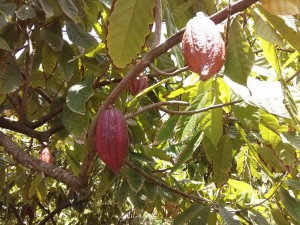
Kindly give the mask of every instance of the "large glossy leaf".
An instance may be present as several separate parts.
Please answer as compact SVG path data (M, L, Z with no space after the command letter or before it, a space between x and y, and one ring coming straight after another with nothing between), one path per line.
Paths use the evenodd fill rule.
M21 80L22 78L20 69L19 68L17 64L11 63L4 67L0 72L0 93L5 94L10 93L16 90L21 84Z
M22 20L24 20L35 17L36 15L35 11L34 10L31 5L22 5L21 8L20 6L16 12L17 17L21 19Z
M124 204L125 203L130 191L130 188L126 180L123 180L123 181L118 191L117 198L117 203L119 208L121 208Z
M63 39L61 27L59 23L57 21L50 26L46 28L42 28L40 31L40 32L42 39L46 41L53 50L57 51L61 51L63 46Z
M290 225L289 220L288 222L288 218L284 217L286 216L282 214L281 210L277 209L272 209L271 212L273 218L276 224L285 225Z
M217 146L217 150L213 158L213 178L215 183L217 187L219 187L226 183L228 181L230 169L232 165L232 142L230 138L228 136L224 135L220 140Z
M152 183L146 181L144 184L143 189L144 193L147 198L147 199L149 202L153 202L155 201L158 194L158 186L156 184Z
M11 47L9 45L4 39L0 37L0 49L2 49L8 51L12 51Z
M273 43L282 47L284 47L284 44L281 37L271 25L266 21L258 14L253 11L254 13L254 25L253 27L258 36L259 36L266 41Z
M53 15L54 17L54 10L49 0L39 0L39 2L41 5L46 15L47 20L48 19L52 17Z
M221 217L226 224L227 225L241 225L240 221L236 219L234 214L230 208L220 207L219 209L219 213Z
M11 18L14 14L16 10L16 4L14 3L1 3L0 6L0 29L1 29L9 22L11 22Z
M229 179L228 182L228 184L237 190L242 191L240 192L250 193L250 195L253 191L252 186L247 183L246 182L232 179Z
M261 44L264 54L265 57L277 74L281 74L279 63L278 56L277 58L277 53L275 47L275 45L269 42L265 41L262 38L261 40Z
M289 214L298 222L300 222L300 203L298 198L297 200L290 195L285 189L281 188L279 192L280 194L280 198L284 207Z
M115 3L112 11L108 19L108 28L106 40L107 42L108 53L114 65L117 67L123 68L141 51L141 47L145 44L145 40L146 36L150 33L149 25L153 22L153 9L155 5L155 0L119 0L115 2Z
M284 38L293 48L299 52L300 52L300 35L292 28L288 26L284 19L280 17L270 13L265 10L259 5L257 6L259 10L267 19L272 25Z
M74 4L75 3L71 0L58 0L58 2L61 7L62 11L76 23L78 22L79 17L78 10Z
M129 185L130 188L136 193L142 188L144 184L145 178L136 172L132 169L128 168L127 173L127 181Z
M31 185L29 189L29 193L28 194L29 198L33 197L36 193L37 189L41 182L42 182L43 178L41 173L37 174L34 178L31 183Z
M240 25L237 16L232 22L231 27L230 25L229 31L228 46L226 56L225 69L224 73L228 76L234 81L242 85L246 85L247 78L249 75L253 66L255 57L251 47L248 42L243 30Z
M76 63L76 61L77 60L73 59L74 55L74 52L71 46L65 41L63 44L62 51L58 58L58 64L66 81L70 80L73 75Z
M55 69L57 64L58 54L58 53L53 50L48 44L44 43L42 51L42 61L43 69L45 73L51 74L53 73Z
M89 122L89 113L87 112L83 115L76 113L70 110L70 108L66 106L64 106L63 111L63 123L65 127L70 133L76 135L76 136L80 136L84 133L83 132L87 130Z
M94 79L95 78L91 76L80 82L72 86L68 91L66 99L66 102L68 106L72 111L76 113L82 114L84 115L86 111L86 106L85 104L93 94L93 90L92 86Z
M97 45L98 42L97 41L94 37L82 28L81 26L71 22L66 22L66 26L67 34L70 40L75 44L83 48L89 49Z

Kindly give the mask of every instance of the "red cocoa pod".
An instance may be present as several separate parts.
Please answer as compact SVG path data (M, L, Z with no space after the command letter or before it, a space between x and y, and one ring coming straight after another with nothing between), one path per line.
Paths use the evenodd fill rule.
M191 19L187 24L186 29L183 36L182 43L182 48L184 57L189 69L199 74L202 80L207 80L219 71L222 67L224 63L225 59L225 44L221 35L216 26L214 22L207 17L202 14L197 14L197 16Z
M110 107L101 112L96 122L95 140L96 148L98 154L102 161L116 174L118 174L122 166L128 150L129 144L129 140L127 124L124 116L122 112L114 108Z
M129 88L129 92L134 96L135 96L139 93L141 92L148 87L148 80L146 76L145 75L141 75L139 76L133 80L131 82Z
M44 161L44 162L52 164L54 162L54 158L49 148L48 147L44 147L46 148L42 148L44 149L41 151L39 159L42 161Z

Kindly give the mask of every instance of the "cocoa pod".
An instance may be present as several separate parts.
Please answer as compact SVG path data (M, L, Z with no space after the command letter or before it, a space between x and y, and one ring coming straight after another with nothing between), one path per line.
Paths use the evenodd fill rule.
M128 150L129 144L129 140L127 124L124 116L122 112L112 107L109 107L100 113L97 119L96 124L95 139L96 149L99 156L104 163L116 174L118 174L122 166L126 156Z
M225 44L221 35L216 26L214 22L207 17L202 14L197 14L197 16L191 19L187 24L186 29L183 35L182 44L183 55L188 66L191 70L199 74L201 79L204 80L208 79L218 72L222 67L224 63L225 59Z
M133 80L131 82L129 86L129 92L134 96L135 96L139 93L141 92L148 87L148 80L146 76L145 75L141 75L139 76Z
M42 161L46 162L47 163L52 164L54 162L54 158L49 148L48 147L44 147L46 148L42 148L44 149L41 151L39 159Z

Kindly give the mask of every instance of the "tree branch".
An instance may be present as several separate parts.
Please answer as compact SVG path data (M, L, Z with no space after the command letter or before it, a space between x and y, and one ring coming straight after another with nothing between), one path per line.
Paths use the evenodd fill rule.
M13 156L14 160L27 168L36 170L42 172L46 175L51 177L65 184L76 191L80 192L83 194L88 194L88 190L84 189L81 187L77 177L72 173L66 170L65 170L54 164L49 164L42 161L30 155L22 149L14 142L13 142L11 138L0 131L0 145L4 147L4 148L9 154Z
M149 65L151 69L152 69L160 76L169 77L174 76L180 73L187 71L189 69L188 66L183 67L176 70L172 72L166 72L159 69L152 63L149 64Z
M133 118L139 114L144 112L147 111L155 109L159 109L164 105L184 105L188 106L189 104L188 102L180 101L168 101L164 102L160 102L149 105L146 106L141 108L134 112L130 113L125 116L127 120L128 119Z
M160 44L161 34L162 18L162 1L160 0L156 0L155 15L155 27L154 38L153 42L152 47L154 47Z
M86 157L79 173L79 179L82 185L88 185L88 176L91 169L92 160L95 158L96 154L94 146L94 142L95 124L100 113L110 105L114 104L119 97L129 84L135 78L146 69L153 60L161 55L180 42L184 33L185 29L182 29L169 38L163 43L155 47L145 54L143 58L136 63L132 70L127 73L127 74L117 86L103 103L94 119L91 124L88 132L87 143L89 145L89 149L87 152ZM241 0L231 5L231 9L230 11L231 15L242 11L250 6L260 0ZM209 18L217 24L218 24L227 19L228 10L226 6L226 8L218 12Z
M206 107L198 110L190 111L175 111L163 108L162 106L158 108L160 109L160 110L170 114L177 115L191 115L207 111L212 109L221 108L227 106L232 105L243 102L243 100L237 100L235 101L227 103L219 104L218 104Z

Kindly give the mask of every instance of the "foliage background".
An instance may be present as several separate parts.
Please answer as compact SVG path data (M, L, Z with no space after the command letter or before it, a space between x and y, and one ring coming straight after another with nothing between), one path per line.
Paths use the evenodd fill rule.
M271 13L254 0L231 1L232 6L228 8L229 1L187 0L86 0L32 0L26 1L0 0L0 7L0 188L0 221L5 224L233 224L300 224L299 181L299 106L300 102L299 79L299 60L300 44L298 15L277 16ZM204 82L185 67L180 44L185 25L198 12L206 13L217 24L227 44L226 62L223 69L215 77ZM94 122L99 112L111 104L122 111L127 119L131 143L126 161L119 175L114 175L97 157L93 147ZM149 87L137 96L130 95L127 88L131 81L141 73L148 77ZM56 160L52 165L39 160L39 153L48 146Z

